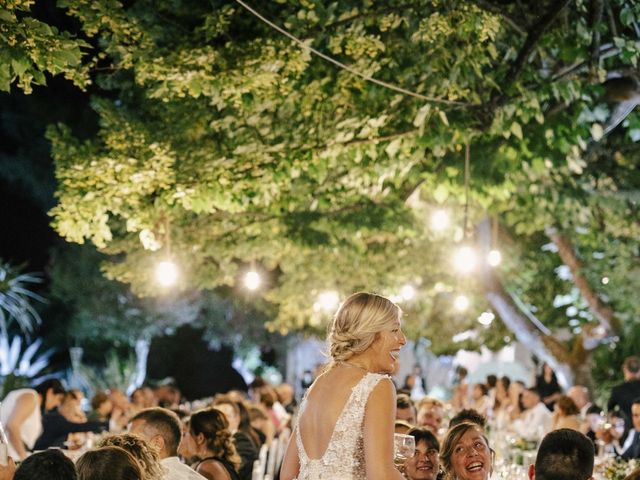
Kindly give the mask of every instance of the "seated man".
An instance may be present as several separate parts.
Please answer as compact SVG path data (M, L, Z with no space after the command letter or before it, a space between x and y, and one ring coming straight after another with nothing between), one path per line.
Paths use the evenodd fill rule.
M522 403L526 410L523 412L522 416L514 421L512 425L515 434L529 441L539 441L549 429L551 425L552 414L541 400L540 393L534 388L527 388L522 394Z
M180 421L175 413L165 408L154 407L142 410L133 417L129 424L129 432L140 436L157 449L162 463L166 470L165 480L206 480L201 475L180 461L177 452L182 435Z
M530 480L592 480L595 454L593 443L583 434L573 429L560 429L551 432L544 437L539 447L534 465L530 465L528 475Z
M430 430L437 437L442 426L444 414L444 405L440 400L428 397L424 397L418 404L417 419L418 426L424 427Z
M636 398L631 405L632 420L633 430L630 430L624 443L621 450L621 457L626 460L635 459L640 458L640 398Z
M402 393L398 393L396 399L396 420L402 420L412 425L416 425L416 412L415 407L411 399L408 395Z

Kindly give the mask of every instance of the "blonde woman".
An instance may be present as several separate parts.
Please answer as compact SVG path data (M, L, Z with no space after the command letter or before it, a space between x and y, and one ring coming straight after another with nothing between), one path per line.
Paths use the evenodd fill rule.
M140 436L128 433L112 435L106 437L99 442L99 447L104 447L113 446L122 448L132 455L138 462L142 470L143 476L143 480L154 480L162 478L165 473L157 451L153 448Z
M280 475L280 480L316 480L330 478L345 480L400 480L404 477L393 465L393 440L396 403L394 386L387 374L394 372L398 365L397 359L400 349L407 341L401 329L402 310L391 301L379 295L367 293L357 293L350 296L339 308L333 319L328 337L331 361L327 369L313 382L300 406L298 422L287 449Z

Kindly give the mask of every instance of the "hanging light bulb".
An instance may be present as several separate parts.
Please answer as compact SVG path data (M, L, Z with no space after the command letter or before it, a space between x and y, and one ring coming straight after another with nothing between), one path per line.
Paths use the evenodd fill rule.
M470 304L469 300L466 296L461 294L456 297L454 301L454 307L459 311L466 311Z
M159 262L157 266L155 272L155 276L158 283L164 287L168 287L174 285L178 279L179 273L178 269L175 263L169 260Z
M247 289L251 291L255 291L261 286L262 280L260 276L257 272L252 270L246 273L244 277L244 284Z
M436 209L431 216L431 227L436 231L443 231L449 226L450 222L449 215L445 210L441 209Z
M490 326L494 319L495 319L495 315L491 312L485 311L478 318L478 322L483 325L486 326Z
M416 293L415 289L412 285L408 284L402 287L400 291L400 295L404 301L409 301L415 298Z
M319 310L332 311L336 309L339 303L340 299L338 292L334 291L326 291L319 294L317 302L314 305L314 309Z
M453 258L453 262L456 269L457 270L462 273L468 273L475 269L477 262L477 258L476 253L472 247L468 246L463 246L456 251Z
M501 252L498 250L494 249L489 252L487 256L487 260L488 264L492 267L496 267L497 266L501 263L502 259Z

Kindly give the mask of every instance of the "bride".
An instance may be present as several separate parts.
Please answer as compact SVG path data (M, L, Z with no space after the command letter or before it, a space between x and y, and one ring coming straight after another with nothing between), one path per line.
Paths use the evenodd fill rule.
M397 368L397 357L406 340L400 325L402 310L383 296L362 292L351 295L341 306L335 314L328 337L331 362L323 374L318 377L308 391L300 406L298 420L286 452L280 475L280 480L318 480L322 479L341 480L402 480L402 475L393 465L393 439L396 401L394 385L388 375Z

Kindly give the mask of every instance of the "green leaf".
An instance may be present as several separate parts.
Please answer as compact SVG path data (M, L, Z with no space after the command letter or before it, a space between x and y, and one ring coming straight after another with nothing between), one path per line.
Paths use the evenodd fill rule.
M510 129L511 133L521 140L523 139L523 134L521 125L517 122L513 122Z

